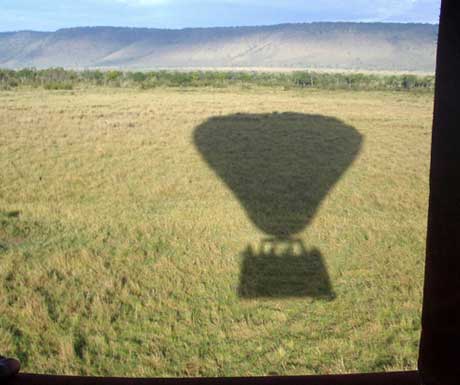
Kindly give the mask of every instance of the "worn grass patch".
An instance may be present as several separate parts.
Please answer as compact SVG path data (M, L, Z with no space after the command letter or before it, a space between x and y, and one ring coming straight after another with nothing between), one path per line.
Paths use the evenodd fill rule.
M329 91L255 90L158 89L153 91L116 90L1 92L0 99L0 343L2 354L20 357L26 370L42 373L148 376L205 376L336 373L416 368L420 316L427 200L432 97L425 94Z

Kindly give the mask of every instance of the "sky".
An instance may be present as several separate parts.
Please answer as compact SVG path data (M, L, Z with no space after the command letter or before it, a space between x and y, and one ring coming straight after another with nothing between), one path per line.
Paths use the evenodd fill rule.
M321 21L402 22L438 23L440 0L258 0L0 0L0 31L34 30L47 31L79 26L119 26L161 28L174 28L224 26L259 25Z

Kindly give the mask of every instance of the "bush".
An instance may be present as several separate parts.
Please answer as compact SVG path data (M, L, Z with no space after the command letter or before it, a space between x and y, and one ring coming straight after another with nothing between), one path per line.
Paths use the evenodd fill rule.
M353 73L321 73L306 71L290 73L227 72L205 71L182 72L176 71L124 72L115 70L105 71L96 70L72 71L61 68L53 68L42 70L27 68L18 71L10 70L0 70L0 89L9 89L22 86L37 87L43 87L50 90L70 90L79 85L104 85L110 87L138 87L145 89L161 86L168 87L224 87L236 85L245 88L250 88L254 86L265 87L277 87L281 89L304 88L334 89L371 90L410 90L433 91L435 84L435 76L397 75L384 75Z
M73 85L71 83L61 82L49 82L51 83L46 83L44 86L45 89L50 90L71 90L73 89Z
M147 76L145 73L139 72L134 72L136 73L132 73L131 76L130 76L133 81L140 83L140 82L144 82L146 80Z
M119 80L122 77L123 73L119 71L109 71L105 73L105 78L107 82L115 82Z

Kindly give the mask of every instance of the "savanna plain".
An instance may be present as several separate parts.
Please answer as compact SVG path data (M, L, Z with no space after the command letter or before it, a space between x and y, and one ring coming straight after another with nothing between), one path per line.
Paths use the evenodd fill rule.
M225 88L159 88L150 90L95 88L54 91L24 89L0 93L0 353L21 359L24 371L43 373L128 376L215 376L324 374L416 369L423 277L433 94L399 91L292 90L229 87Z

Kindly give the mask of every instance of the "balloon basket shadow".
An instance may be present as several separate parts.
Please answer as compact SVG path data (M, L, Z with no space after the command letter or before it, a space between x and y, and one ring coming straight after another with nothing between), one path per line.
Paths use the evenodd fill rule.
M267 239L260 242L258 249L249 245L243 253L239 288L238 292L240 297L245 299L266 298L294 298L307 297L328 300L333 300L335 295L332 289L328 273L321 252L315 248L307 250L302 241L294 239Z

